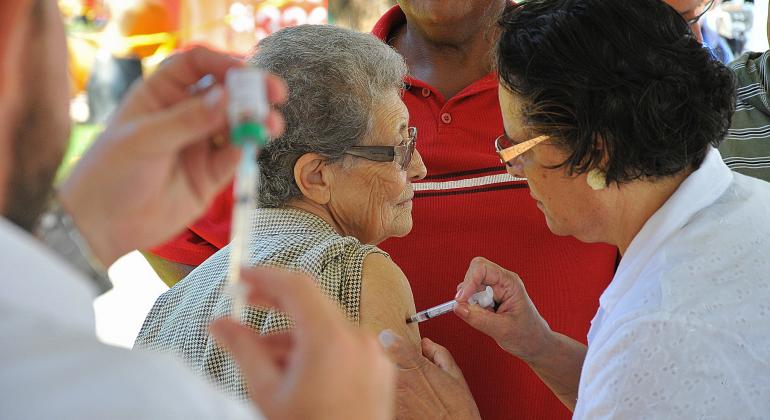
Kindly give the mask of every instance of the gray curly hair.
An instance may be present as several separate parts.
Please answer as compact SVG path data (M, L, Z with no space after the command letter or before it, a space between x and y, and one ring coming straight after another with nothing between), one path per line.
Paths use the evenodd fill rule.
M374 125L372 117L374 109L389 92L402 89L407 69L403 58L390 47L371 35L328 25L302 25L281 30L262 40L249 60L250 64L278 75L287 82L289 93L288 101L280 108L286 120L286 128L283 135L271 141L259 157L260 175L259 206L269 208L283 207L290 200L303 197L294 179L294 166L298 158L304 154L313 152L326 156L333 160L341 158L349 147L358 144L371 133Z

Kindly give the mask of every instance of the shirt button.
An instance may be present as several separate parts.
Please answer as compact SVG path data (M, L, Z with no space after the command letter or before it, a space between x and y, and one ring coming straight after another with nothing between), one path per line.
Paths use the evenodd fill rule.
M426 88L422 88L421 93L423 97L427 97L426 98L430 96L430 89Z
M451 123L452 119L450 114L448 113L444 113L441 115L441 119L443 123L447 124Z

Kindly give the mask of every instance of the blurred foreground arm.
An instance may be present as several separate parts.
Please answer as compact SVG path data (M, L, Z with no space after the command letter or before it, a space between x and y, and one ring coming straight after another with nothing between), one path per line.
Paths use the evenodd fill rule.
M148 79L134 85L104 132L75 168L60 190L60 201L71 215L97 258L106 266L125 253L138 248L148 248L168 239L202 214L215 194L232 178L240 153L238 148L228 144L214 145L211 138L227 132L226 110L228 97L221 84L228 69L242 65L240 61L227 55L203 48L196 48L172 56ZM191 96L188 88L209 73L219 82L204 95ZM269 100L274 103L284 101L287 89L279 79L272 77L268 79ZM283 120L274 111L267 120L271 135L276 136L283 130Z
M245 379L250 397L268 419L356 419L389 420L393 418L395 386L395 369L373 336L353 326L343 318L336 306L321 294L314 282L308 276L274 269L244 270L242 281L249 291L247 299L250 304L274 308L290 315L295 323L294 329L282 334L262 336L251 328L228 318L220 319L211 324L211 332L220 344L229 350L237 362Z
M545 320L541 317L528 295L519 276L483 258L477 257L471 262L464 281L458 288L456 314L471 326L493 338L505 351L525 361L563 403L571 410L575 409L581 370L587 349L585 345L567 336L552 331ZM468 305L467 301L472 294L487 286L492 286L497 311L488 310L476 305Z

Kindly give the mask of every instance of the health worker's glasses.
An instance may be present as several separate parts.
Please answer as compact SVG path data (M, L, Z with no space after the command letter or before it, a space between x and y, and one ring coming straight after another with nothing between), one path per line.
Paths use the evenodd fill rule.
M494 140L495 149L502 163L509 167L513 166L513 161L518 157L533 147L550 138L546 135L542 135L520 143L514 143L505 133Z

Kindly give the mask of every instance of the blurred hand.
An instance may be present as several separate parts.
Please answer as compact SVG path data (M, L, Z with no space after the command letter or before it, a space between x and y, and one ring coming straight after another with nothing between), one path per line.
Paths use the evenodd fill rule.
M237 362L245 379L250 397L268 419L356 419L389 420L393 418L395 387L395 369L373 337L350 325L341 315L338 308L321 294L312 280L305 275L273 269L244 270L243 281L249 290L247 299L250 304L274 308L289 314L296 325L287 333L261 337L256 331L229 318L215 321L210 328L217 341L230 351Z
M445 419L480 419L479 413L470 391L460 370L448 350L426 338L421 341L421 355L414 345L389 330L385 330L379 335L380 342L399 369L397 378L396 401L396 418L400 420L411 419L421 420L438 418Z
M134 249L154 246L171 237L202 214L213 197L231 180L240 155L239 149L228 144L214 145L211 138L227 132L226 110L227 96L222 84L228 69L242 65L241 61L224 54L200 47L171 56L149 79L134 85L104 132L76 167L59 190L61 204L69 211L95 255L106 266L125 253ZM203 95L193 96L189 94L189 87L206 74L212 74L219 83ZM269 100L274 104L286 99L286 87L277 77L271 76L268 81ZM271 135L278 136L283 128L283 119L274 111L267 120Z
M456 298L458 303L454 311L462 319L473 327L493 338L503 349L527 362L540 355L548 345L552 332L546 321L541 317L528 295L521 280L517 274L507 270L481 257L477 257L472 260L463 282L458 287ZM466 302L472 295L487 286L491 285L497 310L484 309L477 305L470 305Z

